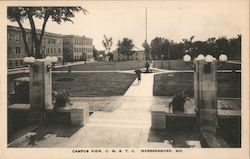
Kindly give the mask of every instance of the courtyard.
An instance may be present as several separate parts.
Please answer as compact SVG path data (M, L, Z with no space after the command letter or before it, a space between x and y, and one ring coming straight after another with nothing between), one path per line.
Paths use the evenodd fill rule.
M177 147L206 147L203 141L202 135L197 130L197 126L184 128L179 130L173 129L161 131L151 129L151 111L153 104L159 108L168 111L168 104L176 92L183 89L188 93L191 98L191 103L187 102L185 105L185 111L194 115L193 84L193 73L189 70L172 70L170 71L156 68L156 73L142 74L142 82L138 84L133 70L141 65L134 66L134 61L131 62L124 62L120 68L122 70L110 70L106 68L113 68L112 64L105 62L97 62L88 65L96 66L100 68L104 67L105 70L84 71L84 67L91 67L87 65L76 65L76 68L83 68L83 70L79 70L72 68L70 73L62 69L54 71L52 76L53 82L53 90L64 90L70 93L71 103L78 105L89 105L90 112L90 117L86 126L82 127L74 127L63 124L55 125L50 123L38 127L28 126L24 129L19 130L10 137L9 147L84 147L88 148L95 147L106 147L104 148L119 147L133 148L148 147L166 148ZM218 110L241 110L240 93L241 80L240 79L241 73L223 72L223 69L218 75ZM238 147L240 144L236 137L235 142L223 145L226 147ZM26 74L10 75L9 80L17 77L28 76L27 72ZM34 135L32 139L26 137ZM139 68L143 69L143 65ZM186 126L191 125L187 123Z

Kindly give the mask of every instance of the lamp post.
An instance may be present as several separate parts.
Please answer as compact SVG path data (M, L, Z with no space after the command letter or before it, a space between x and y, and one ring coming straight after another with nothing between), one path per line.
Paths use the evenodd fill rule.
M44 59L36 59L33 57L26 57L22 60L26 63L29 64L30 74L30 80L29 84L30 94L30 113L29 118L30 122L36 123L43 123L45 118L45 110L51 108L52 104L52 78L51 71L55 64L58 60L57 57L52 57L48 56Z
M210 133L211 133L216 136L216 129L218 125L217 108L217 67L221 66L217 64L223 64L227 61L227 57L224 53L219 56L219 61L214 57L211 55L207 55L205 56L201 54L196 57L191 63L191 59L192 60L190 55L186 54L183 58L184 61L188 64L192 64L192 65L194 69L194 95L196 111L197 119L201 132Z
M161 58L161 62L162 60L161 65L162 70L163 68L163 59L164 55L162 53Z

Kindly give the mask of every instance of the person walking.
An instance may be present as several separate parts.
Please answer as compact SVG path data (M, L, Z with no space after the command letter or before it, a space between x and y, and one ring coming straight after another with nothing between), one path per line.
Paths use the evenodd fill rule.
M135 70L135 72L137 76L138 83L141 83L141 73L142 73L140 69L139 70Z

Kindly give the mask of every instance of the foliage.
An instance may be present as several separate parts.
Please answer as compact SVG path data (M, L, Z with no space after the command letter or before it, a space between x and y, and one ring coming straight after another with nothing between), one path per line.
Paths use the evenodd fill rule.
M239 35L235 38L228 39L228 38L224 36L220 37L217 39L213 37L209 38L205 41L194 41L193 43L194 36L193 36L188 39L183 39L183 41L182 42L176 43L172 41L165 38L159 37L154 38L151 42L150 45L150 51L154 59L161 59L161 55L164 55L164 59L180 59L186 54L186 50L188 50L188 54L190 54L193 58L199 55L199 54L203 54L205 55L210 54L218 58L220 54L224 53L225 54L230 58L228 59L240 59L241 57L241 35Z
M93 47L93 55L94 59L97 59L98 57L98 51L95 47L94 45Z
M68 92L64 91L59 91L57 92L53 92L52 97L53 103L56 109L56 107L63 107L67 105L68 104L70 104L71 106L70 99L69 100L70 96Z
M69 21L73 23L72 18L75 17L75 13L81 11L85 14L87 13L87 10L82 8L83 7L76 6L74 7L8 7L7 10L7 18L12 22L17 22L21 30L23 37L23 39L28 56L35 56L35 58L42 58L43 56L41 52L41 46L47 22L50 19L58 24L61 24L61 22L65 22ZM32 37L35 47L35 52L34 54L33 49L29 49L29 48L26 37L26 32L22 24L25 20L28 20L30 24ZM34 18L37 18L43 21L42 25L42 29L38 31L35 24Z
M123 38L123 39L121 42L119 39L117 46L118 48L117 49L119 54L130 56L134 53L133 48L134 48L134 44L132 39L127 38Z
M162 57L161 58L162 54L164 59L166 59L169 57L170 47L171 44L173 42L169 40L161 37L157 37L153 39L150 44L151 48L151 53L153 57L153 59L159 59L163 58Z
M111 48L113 44L112 37L109 38L105 36L107 35L104 35L104 41L103 39L102 43L106 51L106 53L110 53Z

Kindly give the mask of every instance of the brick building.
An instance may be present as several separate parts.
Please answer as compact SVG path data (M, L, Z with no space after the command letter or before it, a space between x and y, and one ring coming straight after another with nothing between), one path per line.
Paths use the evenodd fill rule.
M22 66L26 65L23 62L23 58L28 55L27 54L25 50L25 47L21 31L19 27L11 26L7 26L7 50L8 68L24 67ZM44 35L41 48L41 52L43 53L44 57L49 55L50 56L57 56L59 61L60 63L63 59L63 40L62 35L58 34L51 33L45 32ZM31 31L30 29L25 29L27 42L30 50L34 49L34 45L32 40ZM37 30L38 36L40 31L41 30Z
M67 61L81 61L86 60L88 61L93 60L93 43L92 45L93 40L90 38L84 36L70 35L64 35L63 38L63 46L64 60Z

